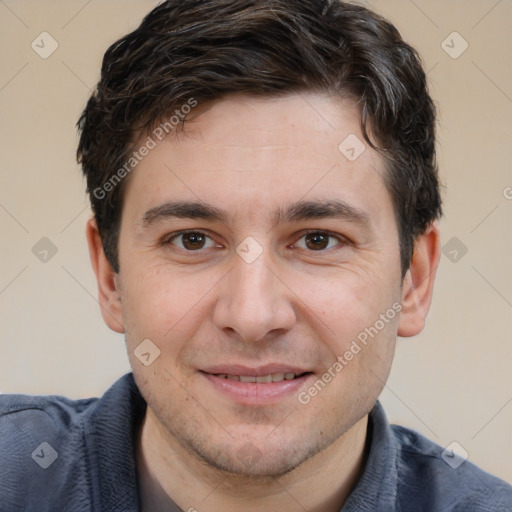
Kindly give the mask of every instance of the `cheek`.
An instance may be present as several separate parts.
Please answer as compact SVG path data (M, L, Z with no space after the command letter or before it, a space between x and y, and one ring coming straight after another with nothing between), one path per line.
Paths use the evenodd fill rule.
M146 338L153 340L160 347L168 347L172 340L175 347L177 340L186 339L201 321L205 321L204 305L207 300L207 292L214 287L218 279L199 272L177 272L168 265L160 265L153 267L147 267L141 272L132 272L122 277L122 295L123 315L129 336L131 344Z
M361 270L361 268L353 269L347 267L334 270L330 276L320 280L316 277L301 278L296 280L297 286L301 285L298 294L310 311L312 315L316 317L336 346L343 348L347 341L355 337L366 328L372 326L395 302L400 295L396 282L387 282L378 276L383 274Z
M400 290L391 272L374 272L360 268L354 269L339 269L327 285L316 289L304 287L302 291L309 290L309 294L304 294L304 301L313 305L312 309L319 319L315 323L324 334L319 336L323 341L328 354L324 376L333 382L329 392L324 395L324 400L337 400L339 393L360 396L363 389L371 399L379 394L389 373L393 356L398 325L400 305ZM320 332L315 329L315 335Z

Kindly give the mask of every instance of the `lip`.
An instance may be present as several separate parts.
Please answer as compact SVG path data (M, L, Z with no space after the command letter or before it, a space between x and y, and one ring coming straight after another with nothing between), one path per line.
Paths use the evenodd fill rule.
M280 373L294 373L298 375L309 372L311 371L304 368L282 364L269 364L257 368L253 368L241 365L220 365L208 367L201 370L206 373L214 375L219 374L240 375L257 377Z
M256 368L234 365L223 365L208 368L199 372L208 382L213 389L236 404L243 405L268 405L278 403L292 396L296 397L301 387L305 386L307 381L314 377L314 373L304 369L287 365L273 364ZM287 373L304 374L291 380L283 380L278 382L264 383L246 383L216 376L222 374L252 376L257 377L277 373Z

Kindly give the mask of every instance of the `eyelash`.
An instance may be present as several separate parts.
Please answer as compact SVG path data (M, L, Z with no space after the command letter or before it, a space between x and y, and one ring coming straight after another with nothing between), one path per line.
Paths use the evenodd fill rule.
M350 241L343 236L326 231L318 230L308 230L301 233L301 236L296 240L298 241L311 234L315 234L327 236L327 237L336 239L338 243L335 247L329 247L325 249L316 250L310 250L307 252L316 252L321 253L326 252L336 247L342 247L350 244ZM171 243L181 236L188 234L199 234L204 236L213 241L212 237L207 232L200 230L184 230L182 231L176 232L167 237L163 241L163 245L175 245ZM198 253L203 252L204 248L194 250L190 250L179 247L179 249L189 253Z

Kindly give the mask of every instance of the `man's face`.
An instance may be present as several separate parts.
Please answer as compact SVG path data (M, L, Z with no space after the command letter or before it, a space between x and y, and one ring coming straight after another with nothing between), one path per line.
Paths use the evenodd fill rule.
M187 124L179 137L170 136L139 163L126 190L119 243L121 306L129 356L137 384L164 433L214 466L240 474L279 475L292 469L339 438L370 411L388 376L394 349L399 317L385 313L400 301L401 281L398 232L391 199L383 183L384 166L380 156L368 146L355 161L349 147L343 155L338 146L351 133L362 139L358 109L350 102L312 94L273 98L232 98L218 102ZM161 351L149 366L143 365L133 352L147 338ZM372 333L349 362L344 355L366 328ZM331 380L315 392L307 391L330 370ZM204 208L186 207L185 203L202 203ZM335 364L339 355L344 359L341 371ZM243 382L271 379L276 382Z

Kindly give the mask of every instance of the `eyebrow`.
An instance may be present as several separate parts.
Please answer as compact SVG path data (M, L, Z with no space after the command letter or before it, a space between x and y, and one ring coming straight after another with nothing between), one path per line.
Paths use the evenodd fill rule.
M338 199L329 200L298 201L275 211L273 218L276 223L297 222L313 219L330 218L335 218L359 224L365 227L370 227L371 223L370 216L364 211ZM182 201L169 201L147 210L142 217L142 225L146 227L173 218L198 219L229 224L232 219L231 215L227 212L212 205L199 201L194 202Z

